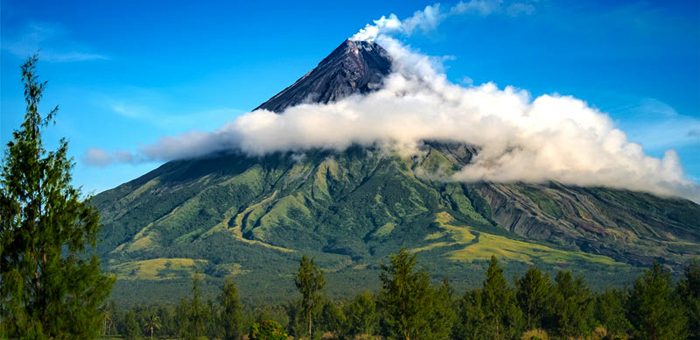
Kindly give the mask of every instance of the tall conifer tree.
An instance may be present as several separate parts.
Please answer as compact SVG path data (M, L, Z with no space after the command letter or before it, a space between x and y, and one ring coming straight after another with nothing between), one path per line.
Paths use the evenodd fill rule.
M374 334L378 327L379 317L377 313L375 298L370 292L364 292L352 298L354 299L344 307L344 312L346 316L345 335L349 338L354 338L363 334L370 335Z
M594 323L594 298L585 281L580 277L575 278L570 271L559 271L555 279L554 292L552 302L552 320L557 333L566 337L584 337L589 335L593 329Z
M686 316L680 307L682 303L673 290L671 272L663 269L660 264L654 263L653 267L637 278L631 291L628 303L629 319L635 329L635 337L642 339L682 339L686 337Z
M100 263L94 251L100 218L95 209L81 200L81 192L71 184L72 161L68 156L68 147L66 139L61 139L56 151L48 151L43 147L42 134L47 126L54 121L58 106L42 116L38 108L47 82L39 82L36 72L37 57L33 56L21 67L26 109L21 127L13 132L13 140L8 143L0 177L0 330L10 337L45 338L93 338L99 335L103 320L99 311L110 292L114 280L101 272Z
M220 321L224 331L224 339L239 339L243 334L241 327L242 317L242 307L236 285L231 278L227 278L224 284L219 300L221 307Z
M626 312L625 308L626 302L626 292L614 289L609 289L597 295L596 300L595 316L597 320L606 330L608 335L614 338L617 337L624 337L628 333L632 326L626 316Z
M384 321L390 337L409 340L424 337L429 334L428 316L430 312L430 301L431 297L430 280L428 272L416 270L416 256L405 249L401 249L397 254L390 257L390 265L383 266L383 272L379 275L382 283L382 290L379 296L379 302L384 314Z
M484 330L487 337L493 339L506 339L514 337L521 329L522 321L522 313L516 303L514 291L509 287L496 258L492 255L481 292L482 296L481 300L484 318Z
M482 296L480 288L474 290L467 290L459 302L457 325L455 326L454 338L462 340L473 339L486 339L484 323L484 311L482 305Z
M551 292L551 285L549 276L532 265L525 274L521 278L516 281L516 298L519 306L523 313L526 329L532 329L541 328L543 320L547 313L547 307L550 300Z
M320 310L323 301L322 290L325 285L325 279L321 270L315 265L313 260L303 255L300 264L299 269L295 278L295 284L302 296L301 305L301 316L306 327L305 331L310 338L313 336L313 320Z
M694 261L686 267L683 278L680 281L678 285L678 293L685 305L686 309L686 313L688 320L688 334L690 339L700 340L700 263Z

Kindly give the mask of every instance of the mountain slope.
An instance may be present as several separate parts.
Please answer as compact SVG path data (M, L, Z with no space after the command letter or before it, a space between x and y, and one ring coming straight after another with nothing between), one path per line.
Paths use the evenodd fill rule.
M331 293L341 295L375 286L377 269L387 255L405 247L420 253L424 265L429 265L433 275L449 277L457 286L473 284L482 262L493 254L503 257L515 272L533 263L552 269L568 267L584 272L592 281L617 282L655 260L676 268L693 258L700 258L700 206L684 199L662 198L648 194L602 188L583 188L554 183L536 184L458 183L441 180L470 162L479 149L466 145L426 141L417 155L409 157L378 148L352 147L344 151L308 150L303 153L276 153L254 158L234 151L201 158L169 162L141 177L95 196L92 201L101 213L103 226L99 251L120 279L117 291L133 293L151 287L185 289L174 282L185 281L193 270L204 271L212 280L234 274L245 293L271 299L286 296L293 289L291 276L302 253L314 256L329 276ZM301 102L329 102L351 94L369 92L381 84L381 77L390 71L391 60L379 45L369 43L345 42L306 76L259 107L278 112Z
M387 225L405 227L418 223L416 244L420 244L439 213L446 212L461 224L482 228L513 237L542 242L564 249L605 255L620 262L645 265L657 259L670 264L681 264L693 249L689 246L700 242L700 232L695 224L700 218L700 208L694 203L678 199L663 199L647 194L600 188L580 188L551 183L545 185L477 183L449 183L431 180L429 174L437 167L456 169L463 165L451 154L456 146L433 143L424 146L425 156L406 159L374 149L353 148L344 152L309 151L301 161L293 154L275 154L259 159L236 154L216 156L204 159L171 162L143 177L97 196L92 200L102 213L105 237L99 248L105 253L122 254L158 252L226 232L241 242L274 250L319 251L343 255L355 260L370 258L376 255L377 249L373 235Z

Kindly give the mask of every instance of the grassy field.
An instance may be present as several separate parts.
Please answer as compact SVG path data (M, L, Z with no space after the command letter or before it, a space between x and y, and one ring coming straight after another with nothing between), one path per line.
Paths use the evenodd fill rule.
M583 262L612 266L625 266L606 256L590 254L578 251L566 251L531 242L527 242L475 230L467 225L456 225L454 217L446 212L438 212L435 221L442 231L426 235L426 241L434 241L427 245L412 249L416 252L421 252L448 247L458 249L447 252L445 256L454 261L485 261L494 255L505 261L515 261L530 264L540 263L551 264L561 264Z
M201 271L207 264L208 260L198 260L187 258L159 258L155 259L131 261L120 263L111 267L111 271L116 274L118 279L123 280L166 280L189 276L196 271ZM240 265L237 270L240 271Z

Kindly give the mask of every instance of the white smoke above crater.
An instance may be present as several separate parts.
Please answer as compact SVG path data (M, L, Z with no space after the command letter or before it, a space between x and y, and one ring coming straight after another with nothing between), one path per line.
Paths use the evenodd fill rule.
M474 86L462 86L448 81L437 59L415 52L389 36L378 34L372 38L385 48L393 59L393 72L386 78L382 89L366 95L355 95L331 104L304 104L289 108L281 114L261 110L245 113L215 132L193 132L179 136L165 138L133 155L118 154L118 159L139 160L169 160L202 156L218 151L239 150L250 155L262 155L279 151L301 151L314 148L343 150L352 145L379 145L406 153L418 152L418 146L425 140L455 141L478 146L480 151L473 161L448 179L453 181L534 182L556 181L580 186L602 186L686 197L700 203L700 189L696 183L686 177L675 152L669 150L661 159L646 155L640 145L628 141L624 132L616 128L608 116L573 96L545 95L534 98L526 91L512 87L500 88L491 83ZM102 164L109 158L103 153L99 153Z
M357 41L374 41L380 37L397 34L401 34L409 36L418 31L424 32L428 32L436 29L441 22L451 17L470 14L485 16L496 14L504 14L509 16L530 15L536 10L532 0L518 1L490 0L472 0L468 1L461 1L446 10L439 3L427 6L423 10L415 11L413 15L403 20L401 20L393 13L373 21L373 24L368 24L351 37L350 40Z

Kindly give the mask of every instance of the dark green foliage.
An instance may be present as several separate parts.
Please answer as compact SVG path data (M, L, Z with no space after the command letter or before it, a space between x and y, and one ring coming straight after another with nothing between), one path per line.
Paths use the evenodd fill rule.
M381 310L386 334L391 337L403 339L441 339L448 338L452 331L455 315L451 288L446 280L437 288L431 287L428 273L423 270L416 270L416 256L402 248L397 254L391 256L389 265L383 266L383 272L379 275L382 282L382 290L378 298L379 306Z
M68 155L67 140L61 139L56 151L46 151L43 146L42 134L57 112L57 106L42 118L38 106L47 82L39 82L35 68L38 60L35 56L28 59L22 67L26 110L22 126L13 132L13 139L8 144L0 176L0 337L55 338L93 338L99 335L104 321L100 310L111 289L113 279L102 274L98 258L93 254L99 225L99 215L93 207L82 202L80 191L71 185L72 162Z
M174 310L171 306L162 306L153 305L149 306L139 306L126 311L126 313L121 313L116 309L113 314L113 318L114 328L119 332L115 333L110 333L110 335L120 334L124 335L128 338L139 338L146 336L150 338L169 337L174 337L177 331Z
M323 305L320 314L317 328L319 333L331 332L332 334L341 335L345 333L345 326L347 322L344 312L339 302L327 301Z
M552 286L548 275L532 265L525 274L521 278L516 281L516 298L519 306L523 313L524 320L526 329L536 329L542 327L542 322L548 312L547 307L550 300Z
M480 289L473 290L467 290L459 303L457 322L454 332L454 338L466 340L467 339L477 339L484 338L485 336L484 322L485 318L482 302L482 293Z
M614 337L622 337L630 331L631 325L626 316L625 303L626 305L626 293L620 290L608 289L598 295L596 299L595 316L597 321L606 329L608 334Z
M426 271L416 271L416 256L411 254L406 249L402 249L396 254L391 256L390 265L383 266L383 272L379 275L382 282L382 290L379 296L379 303L383 313L383 317L388 336L403 339L413 339L426 337L429 332L428 315L430 311L426 308L430 305L431 295L429 275Z
M239 339L243 334L241 327L242 317L242 307L237 288L231 277L225 281L219 300L221 307L221 312L218 320L223 328L223 339Z
M313 259L303 256L300 262L299 269L295 278L295 284L302 296L300 303L301 310L299 315L305 326L305 334L309 337L313 337L313 323L322 305L323 299L322 290L325 285L325 280L322 272L314 263Z
M289 304L287 305L264 305L256 306L245 314L247 321L243 323L245 324L244 329L249 330L254 323L260 323L265 320L273 320L283 327L287 329L292 327L294 318L290 317L293 308L299 309L297 304Z
M688 334L691 339L700 339L700 263L693 261L685 269L683 278L681 280L678 285L678 294L685 305L686 309L686 314L688 318Z
M426 306L429 312L428 319L431 339L449 339L452 333L457 316L455 309L455 303L453 299L453 291L447 279L444 279L441 285L432 290L432 296L430 302L430 306Z
M493 339L508 339L513 337L519 332L522 327L522 312L518 308L515 297L515 292L508 284L503 274L503 270L499 266L496 257L492 256L486 275L481 292L481 306L484 316L483 335L488 338Z
M288 336L283 327L277 322L273 320L262 320L264 321L257 322L252 325L251 330L249 334L249 338L253 340L286 340Z
M594 298L585 281L580 276L575 278L570 271L559 271L556 276L552 298L550 302L551 306L551 328L558 334L565 337L583 337L587 336L592 332L594 325Z
M164 305L162 306L153 306L147 309L152 315L155 311L155 315L159 318L161 326L157 332L158 336L171 338L177 336L178 328L176 316L176 308L172 305Z
M209 328L209 324L212 318L211 309L203 302L200 289L201 280L201 274L193 275L191 299L182 298L177 308L177 317L179 326L178 331L179 336L186 339L195 339L207 335Z
M671 273L656 262L652 267L637 279L630 293L627 310L629 319L635 328L634 332L635 338L646 339L685 339L687 322L686 316L681 308L682 302L677 294L673 291Z
M374 334L378 330L379 322L379 315L376 308L375 296L368 292L363 292L353 298L354 299L344 306L345 323L343 335L351 339L364 334Z
M646 331L651 317L666 316L666 322L660 327L671 327L683 317L689 299L697 298L698 275L696 265L688 266L685 277L673 288L668 273L657 266L640 277L632 290L607 290L598 294L591 292L581 277L575 277L569 271L559 271L553 284L549 283L546 275L533 266L516 281L517 290L509 286L496 259L492 257L481 288L466 290L458 301L453 300L453 290L447 280L436 286L431 286L427 272L416 269L416 256L405 249L390 257L391 263L383 268L382 289L377 298L369 292L360 293L350 300L329 300L320 295L318 311L314 318L313 338L370 339L382 336L393 339L540 339L553 335L557 339L625 339L631 336L644 339L683 339L685 333L666 330L653 337ZM308 331L300 303L256 306L243 311L231 280L221 288L218 302L200 303L199 280L195 280L191 299L185 299L174 313L172 306L153 306L132 308L124 315L114 310L116 330L131 339L145 335L164 338L223 338L228 320L222 317L228 309L239 315L241 329L245 329L250 339L286 339L285 327L301 338ZM204 325L198 334L184 333L181 327L190 327L197 318L192 311L192 305L202 305ZM532 329L526 330L520 306L531 312ZM640 304L633 301L653 302L654 308L638 308ZM647 313L639 317L627 320L627 316L638 312ZM550 287L551 293L543 294L541 287ZM306 268L316 268L307 257ZM651 290L651 286L662 286L666 288ZM658 297L649 292L665 292ZM306 274L317 271L307 269ZM683 304L678 296L683 296Z
M155 310L151 310L148 314L143 325L147 335L152 339L156 333L162 328L161 320L158 314Z
M127 339L140 339L143 335L142 331L142 327L138 320L137 315L135 311L128 311L125 317L125 335Z

